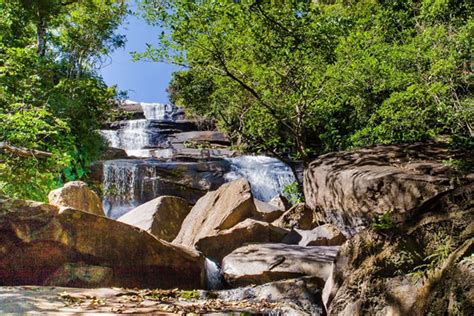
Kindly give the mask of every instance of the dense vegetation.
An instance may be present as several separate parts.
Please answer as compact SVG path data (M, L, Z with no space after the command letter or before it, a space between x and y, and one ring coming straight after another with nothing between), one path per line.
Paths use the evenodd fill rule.
M380 143L398 143L441 138L465 146L472 145L474 109L472 89L472 51L474 35L473 3L465 0L400 0L264 1L260 0L238 1L143 0L142 4L147 20L171 31L163 33L157 46L149 45L147 51L134 57L183 65L185 70L175 73L169 88L170 98L199 114L216 119L220 127L228 131L236 142L250 150L272 152L281 157L307 159L324 152Z
M48 191L65 181L83 177L91 160L95 159L103 144L96 130L110 106L110 101L118 93L105 85L95 69L103 62L103 56L124 43L124 38L114 33L127 12L126 4L110 0L0 0L0 194L23 198L45 200Z

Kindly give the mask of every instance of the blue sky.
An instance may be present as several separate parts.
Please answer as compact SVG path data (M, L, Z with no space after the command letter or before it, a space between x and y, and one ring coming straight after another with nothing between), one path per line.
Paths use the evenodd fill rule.
M153 44L157 42L157 36L161 33L161 29L147 25L144 21L137 17L133 16L129 16L119 31L120 34L124 34L127 38L127 42L125 48L117 49L111 56L111 63L103 66L100 71L106 83L110 86L116 84L120 90L127 91L129 100L145 102L154 102L167 103L168 99L166 89L171 78L171 73L179 68L179 67L163 63L147 62L143 61L133 62L130 53L134 51L144 51L147 43Z

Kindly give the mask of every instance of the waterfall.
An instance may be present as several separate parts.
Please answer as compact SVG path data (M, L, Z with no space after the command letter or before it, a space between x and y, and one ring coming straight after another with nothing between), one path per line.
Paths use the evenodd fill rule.
M154 156L152 151L148 150L147 148L166 146L166 137L160 133L159 129L153 128L151 124L153 120L172 120L175 114L178 110L175 106L157 103L140 103L145 117L145 119L128 120L120 122L120 128L116 130L101 130L100 132L107 142L109 146L124 149L129 156L142 157L149 157ZM164 154L169 157L169 152L163 153L157 152L157 155ZM132 103L130 100L128 103Z
M141 204L146 202L158 196L162 189L158 175L157 170L162 164L157 161L122 159L114 160L105 161L103 165L103 205L107 216L115 219Z
M175 114L177 109L174 106L166 104L154 103L142 103L144 102L140 103L144 113L145 118L148 120L153 120L151 119L160 120L172 120L174 115Z
M247 179L251 185L253 194L255 198L264 201L268 201L278 194L282 193L284 187L296 180L292 171L286 164L275 158L259 155L261 156L244 156L233 158L227 158L225 159L231 163L231 171L224 175L227 181L231 181L242 177Z
M208 290L218 290L223 288L224 287L223 283L223 279L222 272L218 265L214 262L211 260L205 257L206 286Z
M132 161L122 160L112 160L110 161L105 161L103 165L103 204L106 215L112 218L117 218L140 204L137 199L137 195L138 173L138 165Z
M174 118L184 114L183 110L174 106L156 103L135 103L128 100L127 104L136 110L138 104L142 108L145 118L115 122L112 126L117 129L101 130L101 134L108 141L109 146L124 149L127 153L129 159L110 160L103 163L103 205L108 217L117 218L141 204L161 195L172 195L184 197L191 203L195 203L200 196L206 191L215 189L223 183L243 177L249 181L255 198L266 202L283 191L284 187L295 180L293 173L289 167L277 159L264 156L243 156L234 158L214 159L208 159L204 161L193 161L193 157L187 162L185 149L174 147L168 138L170 131L179 130L174 123ZM183 155L185 160L173 161L173 157ZM209 269L214 269L209 262Z

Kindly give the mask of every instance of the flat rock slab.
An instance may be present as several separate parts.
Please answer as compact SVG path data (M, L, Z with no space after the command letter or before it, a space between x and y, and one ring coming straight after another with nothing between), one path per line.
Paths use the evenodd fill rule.
M318 278L322 287L329 276L332 263L338 252L339 246L324 246L304 247L296 245L278 244L251 244L235 250L223 259L222 268L225 280L234 286L241 286L251 284L261 284L277 280L292 278L303 276L312 276Z
M176 315L194 314L219 315L231 313L261 313L268 314L275 311L279 315L293 311L292 315L318 315L308 312L302 312L301 308L289 306L287 302L269 302L259 297L247 297L245 301L239 300L234 300L226 294L214 294L212 299L203 291L151 290L136 290L117 288L108 288L86 289L59 287L18 286L14 287L0 287L0 314L12 313L17 314L35 313L53 315L77 314L106 315L129 314ZM256 288L257 294L263 291ZM306 293L303 287L300 292Z
M220 132L214 131L194 131L190 132L186 132L174 134L170 138L171 143L180 143L193 142L200 143L204 142L220 144L225 145L230 145L230 141L226 135Z

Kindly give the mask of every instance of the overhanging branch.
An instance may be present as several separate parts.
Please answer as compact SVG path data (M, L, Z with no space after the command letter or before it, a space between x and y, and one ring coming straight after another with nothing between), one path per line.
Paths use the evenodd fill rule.
M22 147L13 146L6 142L0 142L0 151L7 152L15 155L21 157L31 157L44 158L48 158L52 156L52 153L38 150L30 149Z

